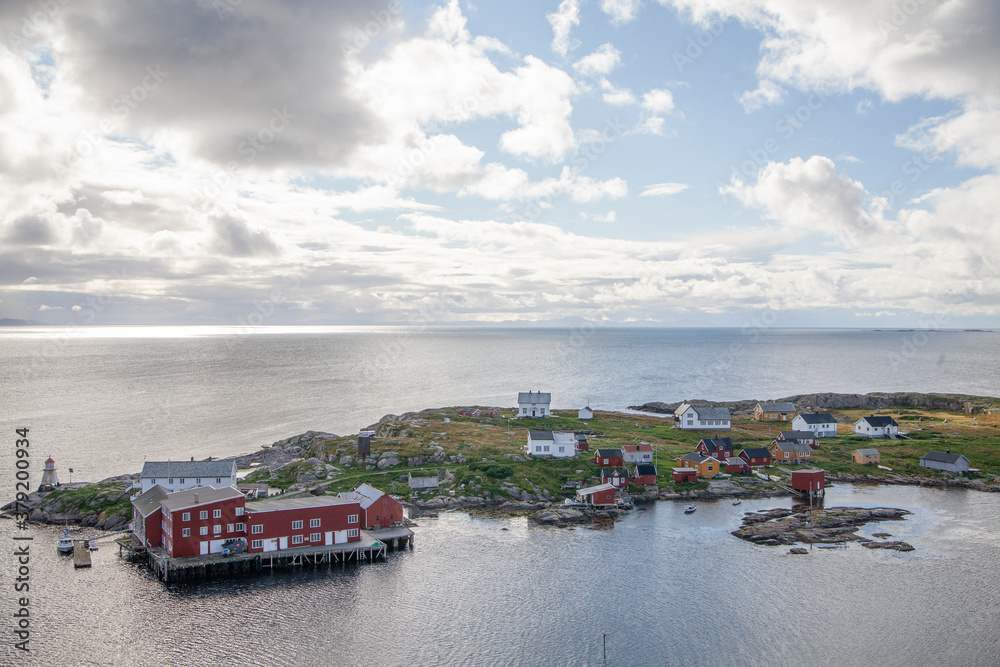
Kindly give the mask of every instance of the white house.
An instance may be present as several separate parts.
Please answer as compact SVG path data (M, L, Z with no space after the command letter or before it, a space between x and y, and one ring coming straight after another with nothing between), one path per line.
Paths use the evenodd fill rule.
M854 424L855 435L872 437L872 438L893 436L898 434L898 424L893 418L886 416L868 416L860 419Z
M928 469L957 473L965 473L969 471L970 466L970 462L964 455L956 454L952 454L949 449L947 452L930 451L922 457L919 462L920 467Z
M725 407L718 408L714 407L696 407L684 402L675 412L675 427L682 429L718 429L727 430L731 428L731 417L729 409Z
M654 452L652 445L645 443L641 443L636 445L625 445L623 448L623 461L626 463L652 463Z
M547 430L530 429L528 433L526 446L524 450L527 455L535 457L558 458L575 458L577 445L577 438L573 432L554 432Z
M593 418L594 414L593 410L588 405L578 411L578 419L583 420L588 420Z
M551 394L548 392L519 392L518 397L518 418L531 417L550 417L550 412Z
M199 461L146 461L140 474L140 489L143 494L158 485L172 493L199 486L206 486L216 488L235 486L237 472L235 460Z
M819 438L824 437L835 437L837 433L837 423L833 416L827 413L811 413L809 414L800 414L793 419L792 424L792 428L797 431L811 431L815 437Z

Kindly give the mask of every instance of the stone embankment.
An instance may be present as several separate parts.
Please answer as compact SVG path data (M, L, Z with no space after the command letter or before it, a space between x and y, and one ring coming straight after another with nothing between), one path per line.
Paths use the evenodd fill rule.
M991 492L1000 492L1000 483L997 479L989 480L980 478L972 479L956 476L930 477L896 475L898 474L876 475L857 475L842 473L835 473L827 475L827 480L836 482L853 483L863 483L897 485L908 485L941 488L959 488Z
M761 545L769 546L790 545L797 543L818 544L831 544L852 541L860 542L869 548L893 549L899 551L912 551L913 547L903 541L880 542L857 534L857 530L864 524L875 521L902 520L910 511L894 508L867 508L833 507L813 510L811 516L806 512L794 512L788 509L775 509L758 512L749 512L744 516L742 527L731 533L736 537ZM878 533L884 536L888 537L888 533Z

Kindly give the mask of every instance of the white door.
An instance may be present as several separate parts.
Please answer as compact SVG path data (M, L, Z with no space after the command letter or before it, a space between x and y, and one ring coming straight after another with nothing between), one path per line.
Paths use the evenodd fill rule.
M277 550L278 546L277 542L277 538L271 538L263 542L263 548L264 552L268 552Z
M209 554L210 545L210 541L200 541L200 554L205 555Z
M325 534L325 545L333 545L334 543L334 535L332 531L327 531Z
M347 543L347 531L345 530L335 531L335 538L334 543L336 544Z
M208 544L210 544L209 553L222 553L223 548L222 546L225 541L221 539L219 540L213 540Z
M288 537L286 536L287 537L282 537L278 538L279 540L279 549L287 549L288 547Z

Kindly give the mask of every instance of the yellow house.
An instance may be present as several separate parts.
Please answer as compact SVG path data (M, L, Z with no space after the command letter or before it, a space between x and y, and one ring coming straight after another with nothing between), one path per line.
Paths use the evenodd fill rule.
M860 449L852 451L852 462L859 464L879 464L880 460L880 454L877 449L870 448L865 449Z
M753 414L753 420L760 422L790 422L796 417L796 410L794 404L787 402L765 402L756 404Z
M713 477L722 472L721 463L715 458L704 456L696 452L675 459L677 467L684 467L696 469L699 477Z

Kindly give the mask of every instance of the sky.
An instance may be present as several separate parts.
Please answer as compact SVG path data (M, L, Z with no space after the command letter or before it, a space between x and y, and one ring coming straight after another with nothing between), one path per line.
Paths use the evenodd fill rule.
M119 3L106 0L6 0L0 7L0 316L71 325L172 324L290 325L431 324L844 327L1000 327L1000 41L1000 3L984 0L513 0L497 2L178 0Z

